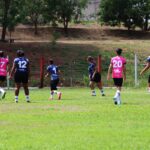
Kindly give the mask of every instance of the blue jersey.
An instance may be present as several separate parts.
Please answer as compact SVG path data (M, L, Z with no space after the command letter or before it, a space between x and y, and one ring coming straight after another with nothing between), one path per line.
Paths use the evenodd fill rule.
M15 58L14 61L16 69L16 72L25 72L23 73L28 72L28 68L29 60L27 58L23 57L17 57L19 58Z
M150 55L147 59L147 62L150 63Z
M47 70L50 74L51 80L55 80L59 79L58 70L58 66L54 65L49 65L47 68Z
M90 63L88 69L90 77L91 76L92 76L95 71L96 65L95 63Z

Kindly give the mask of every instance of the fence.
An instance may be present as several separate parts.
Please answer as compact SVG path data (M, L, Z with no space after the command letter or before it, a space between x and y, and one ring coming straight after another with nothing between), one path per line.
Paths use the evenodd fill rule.
M70 62L64 63L65 64L61 64L57 63L60 61L56 60L56 64L58 65L61 72L61 78L60 78L62 87L63 86L72 86L70 87L77 86L88 86L89 81L88 74L88 63L83 59L75 59ZM128 53L125 53L125 57L127 58L127 66L126 64L127 70L127 79L125 83L124 82L124 86L146 86L147 83L148 73L146 73L141 77L140 78L139 74L143 67L144 68L145 61L147 56L139 53L135 54L130 52L130 56ZM29 86L38 87L49 86L49 78L45 79L44 78L44 74L46 74L46 69L48 64L46 59L42 57L40 58L34 58L34 60L30 61L31 67L31 75L29 83ZM102 55L102 57L95 57L95 60L98 60L99 71L100 71L102 75L102 79L104 86L108 86L109 87L113 86L113 81L107 81L106 77L107 75L108 68L110 63L110 57L109 59L107 55ZM14 81L7 78L7 83L5 84L8 88L14 86Z

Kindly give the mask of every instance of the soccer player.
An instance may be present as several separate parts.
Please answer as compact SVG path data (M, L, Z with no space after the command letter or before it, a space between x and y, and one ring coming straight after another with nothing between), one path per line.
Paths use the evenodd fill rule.
M105 96L104 91L102 85L101 79L101 75L97 70L96 64L93 57L89 56L88 55L87 60L89 64L88 70L89 72L89 77L90 83L89 84L92 92L92 96L96 96L95 87L95 83L97 86L100 90L102 96Z
M8 58L6 58L4 57L4 53L1 49L0 54L0 86L2 86L3 83L6 79L7 75L7 71L9 62ZM3 100L5 97L6 91L1 87L0 88L0 96Z
M54 96L54 94L57 94L58 96L58 100L61 100L62 93L57 91L57 87L59 83L59 74L60 72L57 65L55 65L53 59L50 59L49 62L49 66L47 68L47 74L44 76L46 77L50 76L50 87L51 91L50 92L50 96L49 100L53 100Z
M141 76L144 72L146 72L150 67L150 55L147 59L147 63L145 67L140 73ZM148 83L148 92L150 92L150 76L149 74Z
M17 53L17 58L15 58L13 64L10 75L10 77L11 79L14 74L15 85L16 89L15 90L15 102L18 103L18 98L21 85L22 83L22 87L23 86L26 97L26 102L30 103L28 102L30 102L29 96L28 81L29 76L30 72L29 61L25 56L24 51L20 50L18 50Z
M115 57L111 58L111 62L108 70L107 80L110 80L110 74L112 70L112 77L114 81L114 83L117 88L116 94L115 95L113 99L114 99L114 102L116 105L119 104L117 105L121 104L121 100L120 95L123 82L123 80L126 80L126 60L125 58L121 56L122 52L122 49L119 48L117 49L116 50L117 57L116 55Z

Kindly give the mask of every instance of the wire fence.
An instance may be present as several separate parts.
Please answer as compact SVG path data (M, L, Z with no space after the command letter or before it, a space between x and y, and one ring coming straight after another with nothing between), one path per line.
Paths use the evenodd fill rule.
M77 86L88 86L89 84L88 71L88 64L85 59L75 59L70 62L68 62L60 64L58 59L57 61L56 59L56 64L59 68L61 72L60 79L61 86L68 86L72 87ZM140 71L143 69L146 62L147 54L139 53L138 52L135 56L135 53L125 53L125 56L127 60L126 69L127 67L127 79L124 83L124 86L128 87L135 86L146 86L149 73L148 71L142 76L139 75ZM30 61L31 67L31 76L29 82L29 86L35 87L39 87L40 85L40 74L41 76L40 59L42 58L34 58L34 60ZM102 73L101 71L103 85L107 87L111 87L115 85L113 85L113 80L107 81L107 73L110 62L110 58L106 55L102 55L102 60L101 64L102 68ZM8 79L4 84L4 86L10 87L14 87L14 80L9 80L9 77ZM46 78L45 80L44 78L44 86L49 86L50 80L50 78ZM44 70L43 74L46 74L46 69L48 65L45 61L44 66L43 65ZM97 58L94 59L97 61Z

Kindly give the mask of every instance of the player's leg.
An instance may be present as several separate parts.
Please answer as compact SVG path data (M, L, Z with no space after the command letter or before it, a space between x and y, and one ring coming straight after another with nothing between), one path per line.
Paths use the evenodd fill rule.
M58 100L61 100L62 94L62 92L58 91L57 92L58 88L57 87L59 83L59 79L58 79L56 80L55 81L55 87L53 88L57 89L55 91L58 97Z
M89 85L92 93L91 95L94 96L96 96L95 88L95 84L94 81L90 81Z
M121 91L123 80L122 78L114 78L114 83L116 87L116 92L113 99L114 99L114 103L117 104L121 104L121 97L120 99L121 95Z
M49 100L53 100L54 98L54 93L55 95L54 90L54 80L51 80L50 83L50 96Z
M6 79L6 76L0 76L0 94L2 99L4 99L6 94L6 91L2 88L3 84Z
M26 98L26 102L30 103L28 102L30 102L29 92L28 83L23 83L22 86L23 84L24 91Z
M18 98L21 85L20 83L15 83L15 102L18 103Z
M150 92L150 76L149 74L148 83L148 92Z
M101 74L97 72L95 75L93 80L94 80L97 85L97 86L99 89L102 96L105 96L104 91L101 80Z
M21 73L20 76L20 78L22 85L23 86L26 99L26 103L27 101L29 104L30 100L29 94L28 83L28 73Z

